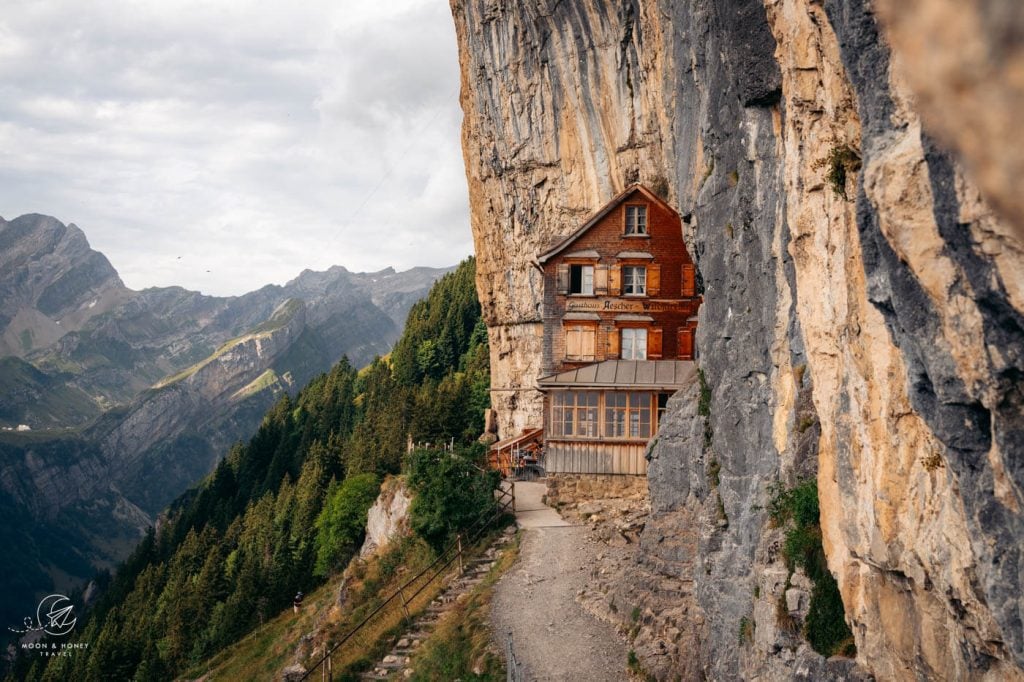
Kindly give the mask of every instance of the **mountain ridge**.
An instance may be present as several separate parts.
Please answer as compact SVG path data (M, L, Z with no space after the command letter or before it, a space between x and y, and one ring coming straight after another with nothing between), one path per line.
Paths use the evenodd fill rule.
M90 248L84 231L50 217L31 213L0 224L0 337L0 482L10 517L19 519L29 537L17 541L21 557L5 570L8 586L25 583L31 591L54 588L70 590L74 583L121 560L171 500L209 472L230 447L253 433L267 409L285 393L292 394L346 355L357 368L388 352L398 337L409 309L448 268L414 268L401 274L390 268L371 273L353 273L338 265L321 272L306 270L283 285L270 284L237 297L212 297L179 286L129 290L104 255ZM0 603L0 616L16 617L15 607Z

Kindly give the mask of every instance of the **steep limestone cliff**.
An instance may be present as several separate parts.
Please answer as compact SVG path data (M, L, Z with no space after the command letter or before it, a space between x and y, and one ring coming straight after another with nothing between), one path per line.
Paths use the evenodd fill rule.
M499 0L452 0L463 72L464 145L482 302L490 331L495 402L503 435L539 421L539 402L531 388L539 366L540 279L528 263L552 238L563 235L630 182L643 182L678 207L705 291L698 332L699 360L711 393L706 417L677 399L671 423L679 434L709 432L711 438L660 438L651 469L652 518L641 542L639 564L676 582L664 598L681 606L659 632L680 655L667 667L652 653L640 657L658 676L790 678L873 674L883 679L1020 677L1023 664L1024 416L1021 375L1024 365L1024 223L1013 191L1022 135L1005 121L1019 113L1021 12L998 0L964 9L944 0L877 3L892 27L894 52L870 4L861 0L768 0L540 3L528 7ZM789 599L796 619L804 613L779 552L780 534L766 514L773 482L787 486L807 477L817 477L824 547L857 645L856 666L818 656L796 637L776 605ZM973 51L960 69L948 57L935 68L911 16L925 17L946 42L961 34ZM647 590L656 602L658 580L648 579ZM979 185L1004 217L990 211ZM1002 16L1000 32L985 30Z

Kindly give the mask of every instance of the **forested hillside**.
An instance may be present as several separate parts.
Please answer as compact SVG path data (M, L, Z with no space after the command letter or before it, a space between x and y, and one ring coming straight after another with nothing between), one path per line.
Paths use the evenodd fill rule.
M472 258L435 284L428 297L412 307L405 332L389 359L378 359L358 373L346 359L310 383L293 399L283 397L266 416L252 440L233 447L210 477L175 502L159 532L151 531L113 578L106 579L106 592L76 629L76 641L88 643L88 649L57 659L21 657L12 673L13 679L46 680L169 679L222 648L289 605L296 590L311 590L328 575L342 569L359 545L363 519L383 475L401 472L408 436L419 442L471 442L481 433L489 386L487 339L475 290Z

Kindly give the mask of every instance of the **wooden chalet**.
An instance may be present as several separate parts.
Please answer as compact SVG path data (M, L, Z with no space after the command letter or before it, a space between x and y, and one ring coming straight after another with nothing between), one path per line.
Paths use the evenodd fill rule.
M612 200L575 231L557 242L537 258L536 265L544 274L543 336L543 375L537 383L545 398L543 431L532 430L497 444L495 448L526 448L542 442L541 464L546 473L647 474L646 450L669 396L694 379L694 340L699 304L694 264L683 243L680 217L669 205L643 186L634 185Z

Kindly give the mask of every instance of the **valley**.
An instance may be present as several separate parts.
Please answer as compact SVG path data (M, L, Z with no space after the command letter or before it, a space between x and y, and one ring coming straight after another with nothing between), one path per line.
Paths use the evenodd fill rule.
M416 268L403 272L352 273L338 266L323 272L306 271L283 286L271 285L238 297L213 297L176 287L135 291L126 288L105 256L91 249L82 231L47 216L29 215L0 223L0 348L10 354L0 360L0 482L8 518L21 520L3 530L17 551L4 556L5 586L26 588L3 599L0 616L15 623L42 589L72 590L100 569L112 569L127 555L170 502L213 469L233 444L250 436L269 407L283 395L291 395L344 356L358 367L387 352L398 338L409 309L447 269Z

